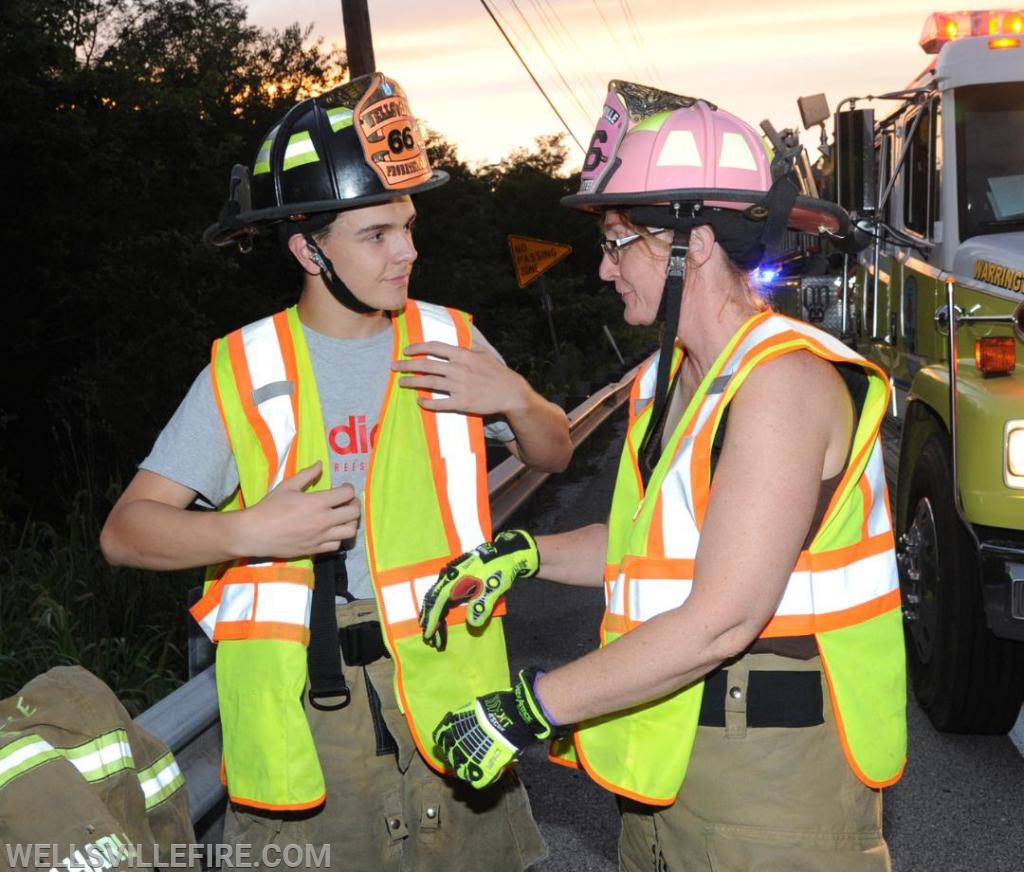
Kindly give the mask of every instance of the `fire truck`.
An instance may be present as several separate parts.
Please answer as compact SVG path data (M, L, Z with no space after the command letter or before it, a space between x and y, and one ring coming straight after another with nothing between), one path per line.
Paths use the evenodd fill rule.
M1024 16L1024 11L998 10L931 15L919 40L930 61L922 73L901 91L843 99L833 116L822 94L798 100L805 129L821 125L821 157L811 168L804 153L804 191L833 199L852 213L858 244L825 241L807 262L820 263L797 280L797 314L837 335L888 372L894 393L885 433L911 686L917 699L939 731L1002 734L1015 725L1024 697L1024 360ZM762 125L778 148L785 145L767 122ZM833 139L827 143L824 124L832 120Z

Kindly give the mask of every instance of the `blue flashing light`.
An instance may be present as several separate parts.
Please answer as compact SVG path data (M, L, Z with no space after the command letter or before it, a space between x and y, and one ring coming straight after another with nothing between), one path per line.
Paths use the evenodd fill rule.
M777 266L771 265L762 265L755 269L752 274L752 279L754 284L761 287L770 287L780 275L781 270Z

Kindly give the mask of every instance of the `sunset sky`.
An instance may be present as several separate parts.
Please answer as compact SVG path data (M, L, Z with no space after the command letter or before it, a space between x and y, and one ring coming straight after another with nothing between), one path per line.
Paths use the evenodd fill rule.
M608 80L619 77L710 100L756 126L767 117L777 129L801 126L796 97L825 92L832 108L843 98L902 89L929 61L917 43L928 13L951 10L930 0L876 0L821 2L786 0L771 4L746 0L680 0L674 4L652 0L486 0L571 131L566 138L576 168L584 155L572 137L586 147L602 103ZM455 144L462 159L474 164L497 161L515 147L531 147L536 136L565 130L479 0L368 0L377 68L401 83L419 120ZM344 45L341 0L249 0L249 20L263 28L281 28L293 22L314 25L313 36ZM818 140L818 130L802 134L813 160Z

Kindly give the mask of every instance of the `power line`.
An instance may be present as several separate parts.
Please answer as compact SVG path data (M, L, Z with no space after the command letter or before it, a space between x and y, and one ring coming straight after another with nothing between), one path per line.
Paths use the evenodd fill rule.
M549 12L540 4L539 0L530 0L535 15L540 21L550 38L552 45L552 51L565 63L566 59L572 59L576 52L574 48L570 46L565 37L555 25ZM578 91L588 94L592 87L591 83L587 81L579 65L570 63L567 75L574 81L574 85Z
M515 46L491 9L486 0L481 0L481 3L511 49L560 122L581 151L586 155L586 150L579 141L540 83L534 75L529 66Z
M648 53L645 48L644 41L639 29L628 0L619 0L620 6L632 32L640 53L646 64L648 70L652 76L652 80L651 84L656 86L661 84L661 77Z
M612 27L601 8L597 0L592 0L592 4L610 36L616 50L620 57L628 57L629 53L624 48L616 32Z
M542 0L543 6L547 8L557 25L553 32L560 28L565 35L563 45L567 39L569 52L584 57L571 30L565 26L556 8L547 0ZM607 81L593 73L591 66L588 62L579 65L583 80L584 87L599 95L604 95L607 88ZM538 6L538 10L547 21L547 18Z
M558 65L552 57L543 43L540 39L515 0L510 0L511 5L519 16L530 35L538 46L577 106L586 118L587 111L579 100L573 88L569 84L562 73Z

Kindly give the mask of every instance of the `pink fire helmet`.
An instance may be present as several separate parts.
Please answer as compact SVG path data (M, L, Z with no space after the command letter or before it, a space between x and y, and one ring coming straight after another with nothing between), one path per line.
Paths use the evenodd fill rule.
M692 223L711 223L719 230L717 216L734 225L737 211L755 225L765 226L773 181L769 157L759 135L749 124L703 99L687 97L628 82L613 80L583 165L579 193L562 198L562 204L577 209L598 212L610 207L667 206L678 216L681 203L699 214ZM844 210L824 200L797 195L784 225L796 230L815 233L822 230L843 236L849 229L849 219ZM651 222L652 226L670 226L668 222ZM647 223L651 211L645 210L643 223Z

